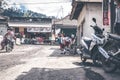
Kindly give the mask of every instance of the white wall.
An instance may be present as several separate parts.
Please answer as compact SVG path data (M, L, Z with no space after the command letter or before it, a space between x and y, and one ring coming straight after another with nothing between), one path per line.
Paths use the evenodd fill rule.
M85 23L83 25L83 36L90 37L91 37L91 33L94 33L94 31L90 26L90 25L94 25L94 22L92 20L93 17L97 19L96 20L99 27L100 26L102 28L103 28L102 25L102 3L87 3L86 6L86 12L87 10L85 17Z

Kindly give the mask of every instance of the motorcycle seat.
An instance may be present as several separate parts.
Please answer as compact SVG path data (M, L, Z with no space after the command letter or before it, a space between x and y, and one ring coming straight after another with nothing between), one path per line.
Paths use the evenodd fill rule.
M120 41L120 36L115 34L109 34L109 38L110 38Z

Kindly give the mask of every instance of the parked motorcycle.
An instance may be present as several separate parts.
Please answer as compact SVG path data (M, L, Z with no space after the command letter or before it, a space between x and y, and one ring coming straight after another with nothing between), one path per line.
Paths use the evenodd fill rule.
M120 36L113 34L108 33L107 38L105 38L99 37L94 35L94 39L96 37L95 41L97 42L96 45L97 43L97 48L98 52L94 55L92 59L93 59L93 62L97 60L100 64L101 63L103 68L105 72L112 72L117 70L117 68L120 68ZM102 38L104 42L101 44L99 44L99 40L101 43L102 40ZM96 23L96 19L92 20Z
M81 60L84 62L88 59L92 59L94 64L98 63L103 65L102 66L105 72L112 72L117 70L117 68L120 68L120 36L113 34L109 34L108 32L107 38L104 37L107 37L103 35L103 30L98 27L97 24L94 26L90 26L94 29L95 33L91 36L93 36L93 40L89 39L90 40L86 39L82 39L82 44L84 44L80 47L80 51L78 48L77 51L81 56ZM91 45L91 42L94 42L94 46L90 49ZM93 19L93 20L96 24L96 19L94 18Z
M11 52L13 48L14 44L13 46L13 42L7 39L6 38L5 47L6 52Z
M94 34L92 34L93 39L89 38L86 37L82 38L80 47L81 48L77 49L77 53L81 55L80 56L83 63L84 62L88 59L92 59L94 64L99 65L97 64L102 64L100 63L99 62L97 58L98 58L98 55L97 55L99 51L98 52L98 47L102 45L103 45L104 41L104 38L103 33L104 29L99 28L97 25L97 24L94 25L93 27L91 24L91 26L94 30ZM96 23L96 20L95 18L91 19Z
M113 72L117 70L117 68L120 68L120 36L113 34L108 34L108 38L107 41L103 46L103 48L99 48L99 50L102 56L98 56L100 57L102 58L98 58L101 60L103 68L105 72Z

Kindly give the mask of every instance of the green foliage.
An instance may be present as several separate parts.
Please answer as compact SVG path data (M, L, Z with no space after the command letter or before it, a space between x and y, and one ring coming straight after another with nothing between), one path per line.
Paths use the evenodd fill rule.
M44 18L47 18L47 16L43 14L34 12L30 10L24 11L20 9L16 9L12 7L12 8L5 9L3 13L2 14L3 16L14 17L37 17L42 18L40 17Z
M19 8L15 7L14 6L9 8L9 7L8 3L10 3L5 0L0 0L0 14L4 16L13 17L27 17L40 18L54 18L55 20L55 17L53 16L47 16L43 14L31 11L32 10L27 10L17 9Z

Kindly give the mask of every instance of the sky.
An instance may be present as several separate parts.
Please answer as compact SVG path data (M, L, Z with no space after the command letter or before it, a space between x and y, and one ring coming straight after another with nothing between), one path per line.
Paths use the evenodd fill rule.
M66 16L71 13L71 8L72 8L71 4L71 0L6 0L8 3L9 7L13 6L26 10L26 9L31 10L35 12L41 13L46 15L49 16L54 16L60 18L62 18Z

